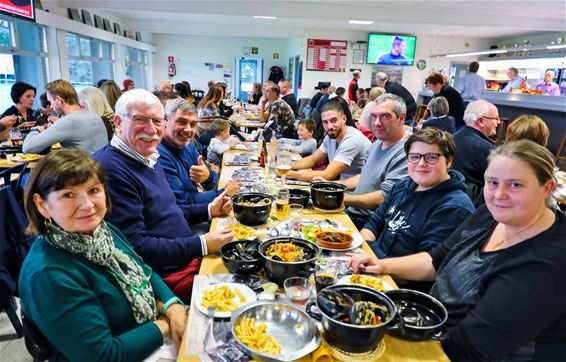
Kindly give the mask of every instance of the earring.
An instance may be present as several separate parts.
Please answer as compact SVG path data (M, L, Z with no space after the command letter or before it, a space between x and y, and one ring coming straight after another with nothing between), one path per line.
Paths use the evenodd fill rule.
M52 224L52 222L51 218L48 218L44 219L44 225L47 230Z

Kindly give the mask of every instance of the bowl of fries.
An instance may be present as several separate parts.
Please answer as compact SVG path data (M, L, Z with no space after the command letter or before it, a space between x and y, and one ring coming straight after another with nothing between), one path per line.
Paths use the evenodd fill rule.
M214 318L229 318L232 312L242 306L257 300L255 292L244 284L236 283L216 283L205 287L197 303L197 309L206 315L208 307L214 306L215 308Z
M265 301L259 301L241 307L232 313L231 320L231 330L237 342L256 359L260 360L283 361L293 361L309 354L317 348L321 342L320 334L315 321L302 310L286 303Z

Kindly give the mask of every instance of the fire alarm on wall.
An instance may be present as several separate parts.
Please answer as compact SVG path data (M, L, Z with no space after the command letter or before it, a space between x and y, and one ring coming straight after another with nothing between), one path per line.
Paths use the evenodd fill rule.
M168 62L170 63L174 62L174 56L168 56Z

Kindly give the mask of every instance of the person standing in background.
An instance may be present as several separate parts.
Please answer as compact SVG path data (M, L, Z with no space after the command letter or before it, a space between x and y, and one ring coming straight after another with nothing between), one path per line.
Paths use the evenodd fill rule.
M386 93L394 94L402 98L405 102L407 110L406 111L406 120L413 120L416 113L417 107L416 103L414 98L408 90L400 84L389 80L387 74L383 72L378 72L376 75L376 83L378 87L384 88Z
M545 95L556 96L560 96L560 89L558 85L559 84L554 83L553 80L555 76L555 72L551 70L549 70L545 73L544 80L544 81L539 83L536 85L536 89L539 89L543 91Z
M351 101L357 102L357 97L356 93L359 86L358 85L358 80L360 79L361 73L358 69L353 72L353 78L350 82L348 88L348 100Z
M516 68L512 67L508 69L507 74L508 78L510 79L506 86L503 88L502 92L508 93L514 88L519 88L523 79L522 77L518 75L518 71Z
M462 96L465 107L469 102L480 99L482 92L485 87L485 79L477 74L479 67L479 63L475 61L471 62L468 69L469 71L464 77L462 81L462 86L459 90Z
M455 123L457 130L465 125L463 117L464 117L464 109L465 109L463 100L458 90L449 85L448 82L442 74L433 71L425 80L427 86L434 94L433 98L442 96L447 99L449 106L449 114L455 119Z

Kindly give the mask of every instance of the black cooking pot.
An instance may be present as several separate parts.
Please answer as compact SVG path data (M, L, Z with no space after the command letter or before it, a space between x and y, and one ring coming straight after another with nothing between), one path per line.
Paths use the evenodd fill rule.
M320 255L320 250L317 245L303 239L292 237L277 237L275 238L269 239L260 244L259 249L260 254L265 260L264 270L268 280L276 283L280 286L283 286L283 282L288 278L298 276L308 277L309 275L313 273L316 259ZM309 254L305 260L300 262L287 262L274 260L266 255L266 251L271 245L276 243L292 243L305 249L305 254Z
M383 337L389 324L392 324L396 314L396 307L392 300L384 294L368 287L355 285L335 285L324 288L322 293L318 293L316 305L320 306L325 291L333 291L346 294L353 298L354 301L370 301L386 307L388 312L388 316L381 324L368 326L356 325L340 321L325 313L323 308L318 308L318 312L314 311L314 302L307 303L306 310L308 314L316 319L321 320L325 334L325 339L332 345L346 352L359 353L368 352L376 348Z
M303 208L307 208L308 206L309 201L310 197L310 193L308 190L300 189L289 189L290 195L289 202L290 206L292 204L299 204L303 206Z
M259 247L259 241L255 239L253 240L238 240L227 243L222 246L220 250L220 253L225 266L232 274L247 274L256 273L262 269L264 264L264 260L259 253L258 249ZM243 249L243 253L236 247L239 243Z
M326 210L334 210L340 208L343 202L346 186L335 182L314 182L311 186L311 196L313 204L315 207Z
M432 339L441 340L447 335L444 332L443 327L449 317L446 308L436 299L424 293L418 291L406 289L400 289L384 292L396 305L400 322L390 327L387 332L391 335L402 339L414 341L420 341Z
M268 218L270 214L274 197L268 194L253 192L246 192L242 193L238 193L232 197L233 207L235 218L241 223L248 226L256 226L264 224ZM270 199L268 203L263 203L261 202L266 199ZM247 205L244 203L257 203L257 205Z

